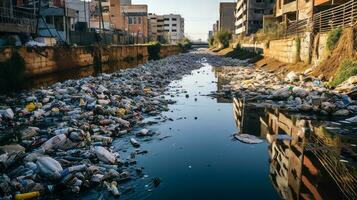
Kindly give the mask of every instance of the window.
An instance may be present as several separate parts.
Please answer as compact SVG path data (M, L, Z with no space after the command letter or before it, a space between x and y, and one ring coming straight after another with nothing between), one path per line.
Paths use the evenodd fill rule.
M130 17L128 18L129 24L133 24L133 20L132 17Z
M138 24L141 24L142 22L142 18L140 17L138 17Z
M175 29L173 29L172 32L177 32L177 30Z
M137 18L135 17L133 17L133 24L137 24Z
M173 21L177 21L177 18L172 18Z
M176 24L172 24L173 27L176 27L178 25Z

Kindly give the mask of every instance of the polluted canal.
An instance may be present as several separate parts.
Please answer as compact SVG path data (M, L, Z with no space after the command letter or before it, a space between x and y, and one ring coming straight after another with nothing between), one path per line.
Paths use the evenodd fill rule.
M198 53L190 53L152 62L137 68L64 82L10 96L1 96L0 196L4 199L29 199L33 197L44 199L236 199L356 199L356 169L357 149L355 100L342 95L333 95L326 97L338 106L339 99L349 102L341 107L347 115L331 117L327 114L323 117L315 113L323 110L322 106L306 110L307 105L315 106L309 100L311 94L304 94L293 102L291 97L304 92L290 87L285 100L278 87L272 89L252 91L245 88L240 92L232 85L235 67L249 75L247 62ZM265 80L271 74L258 73L248 78L257 77ZM274 98L275 92L268 96L269 90L279 91L279 98ZM312 89L315 96L319 94L321 87ZM304 106L299 106L296 102L303 102ZM281 88L287 87L282 80ZM241 66L223 68L218 66ZM287 109L283 106L292 105Z

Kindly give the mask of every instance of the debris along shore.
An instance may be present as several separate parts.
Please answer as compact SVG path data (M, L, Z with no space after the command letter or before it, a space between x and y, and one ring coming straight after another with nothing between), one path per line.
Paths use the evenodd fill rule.
M252 67L223 67L219 69L218 78L227 84L223 84L221 91L211 95L216 96L229 94L229 96L233 95L237 97L245 98L245 101L260 107L275 108L279 109L283 111L315 114L319 116L342 117L346 118L351 117L346 121L353 122L357 122L357 101L346 95L357 89L357 76L352 77L337 87L333 90L329 89L323 81L304 74L298 74L291 72L284 77L274 73L272 73Z
M243 61L203 54L183 54L157 61L151 62L133 69L121 71L111 74L102 74L96 77L89 77L77 80L70 80L44 88L20 93L10 96L0 96L0 140L1 144L0 149L0 199L27 199L37 197L44 199L48 197L82 192L95 187L107 189L111 194L117 197L126 189L121 187L119 183L141 176L141 168L132 169L131 165L135 165L135 154L140 154L140 137L148 137L155 134L145 129L139 130L143 119L148 116L158 115L160 112L168 110L168 104L175 103L171 100L165 100L164 95L168 85L172 80L176 80L196 69L203 67L202 63L207 62L215 66L233 66L244 65ZM113 140L122 138L127 135L132 138L126 141L132 149L125 149L131 152L127 159L121 152L116 152L112 144Z

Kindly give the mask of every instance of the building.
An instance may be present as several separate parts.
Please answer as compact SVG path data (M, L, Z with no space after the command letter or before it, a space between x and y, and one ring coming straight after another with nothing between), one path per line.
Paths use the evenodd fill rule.
M101 29L108 30L112 30L115 28L113 24L110 19L110 0L101 0L101 6L100 8L99 1L100 0L95 0L91 2L90 7L90 14L91 12L90 21L90 27L94 29ZM102 8L102 13L101 11ZM102 18L101 16L102 14Z
M87 28L90 28L90 3L86 1L69 1L67 0L66 3L66 7L77 11L77 16L75 28L77 30L85 31L89 29Z
M36 31L36 17L33 8L29 9L27 9L24 7L20 7L18 6L23 6L23 3L19 4L19 5L11 1L0 1L0 33L35 33Z
M236 6L236 3L226 2L222 2L221 4L220 2L220 7L219 14L220 12L219 26L219 30L220 30L224 29L232 32L233 34L234 30L234 26L235 22L234 14Z
M256 33L259 29L263 28L263 19L264 15L272 15L274 10L274 0L238 0L236 4L235 19L235 34L239 35L243 34L244 35L249 35L253 33Z
M144 38L148 38L148 6L146 5L121 5L121 13L122 17L120 23L120 28L133 36Z
M278 22L283 22L287 23L288 21L303 20L313 16L313 14L324 10L344 3L348 2L348 0L311 0L307 1L303 0L277 0L275 10L275 15L277 19Z
M184 18L180 17L182 16L177 14L162 15L150 14L148 15L149 27L149 37L151 41L158 41L163 43L167 42L172 43L177 43L181 41L184 37L185 36L184 31L185 27Z
M213 23L213 35L215 35L219 30L220 24L218 19L214 25Z
M66 8L60 7L48 7L46 8L41 8L40 12L41 18L39 21L38 29L38 33L40 37L55 38L58 42L63 43L70 43L70 32L75 30L76 19L79 17L77 11L67 7Z

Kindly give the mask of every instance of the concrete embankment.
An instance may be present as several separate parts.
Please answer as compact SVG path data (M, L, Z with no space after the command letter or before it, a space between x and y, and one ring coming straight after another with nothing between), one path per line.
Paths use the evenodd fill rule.
M18 53L25 62L25 75L29 77L61 71L93 65L98 65L104 63L117 63L126 67L132 67L147 62L149 57L148 46L146 45L128 45L124 46L106 46L102 47L94 46L86 47L82 46L78 47L22 47L18 48L14 47L8 47L0 49L0 63L10 60L15 53ZM162 58L180 53L180 47L173 45L162 45L160 51L160 57Z

